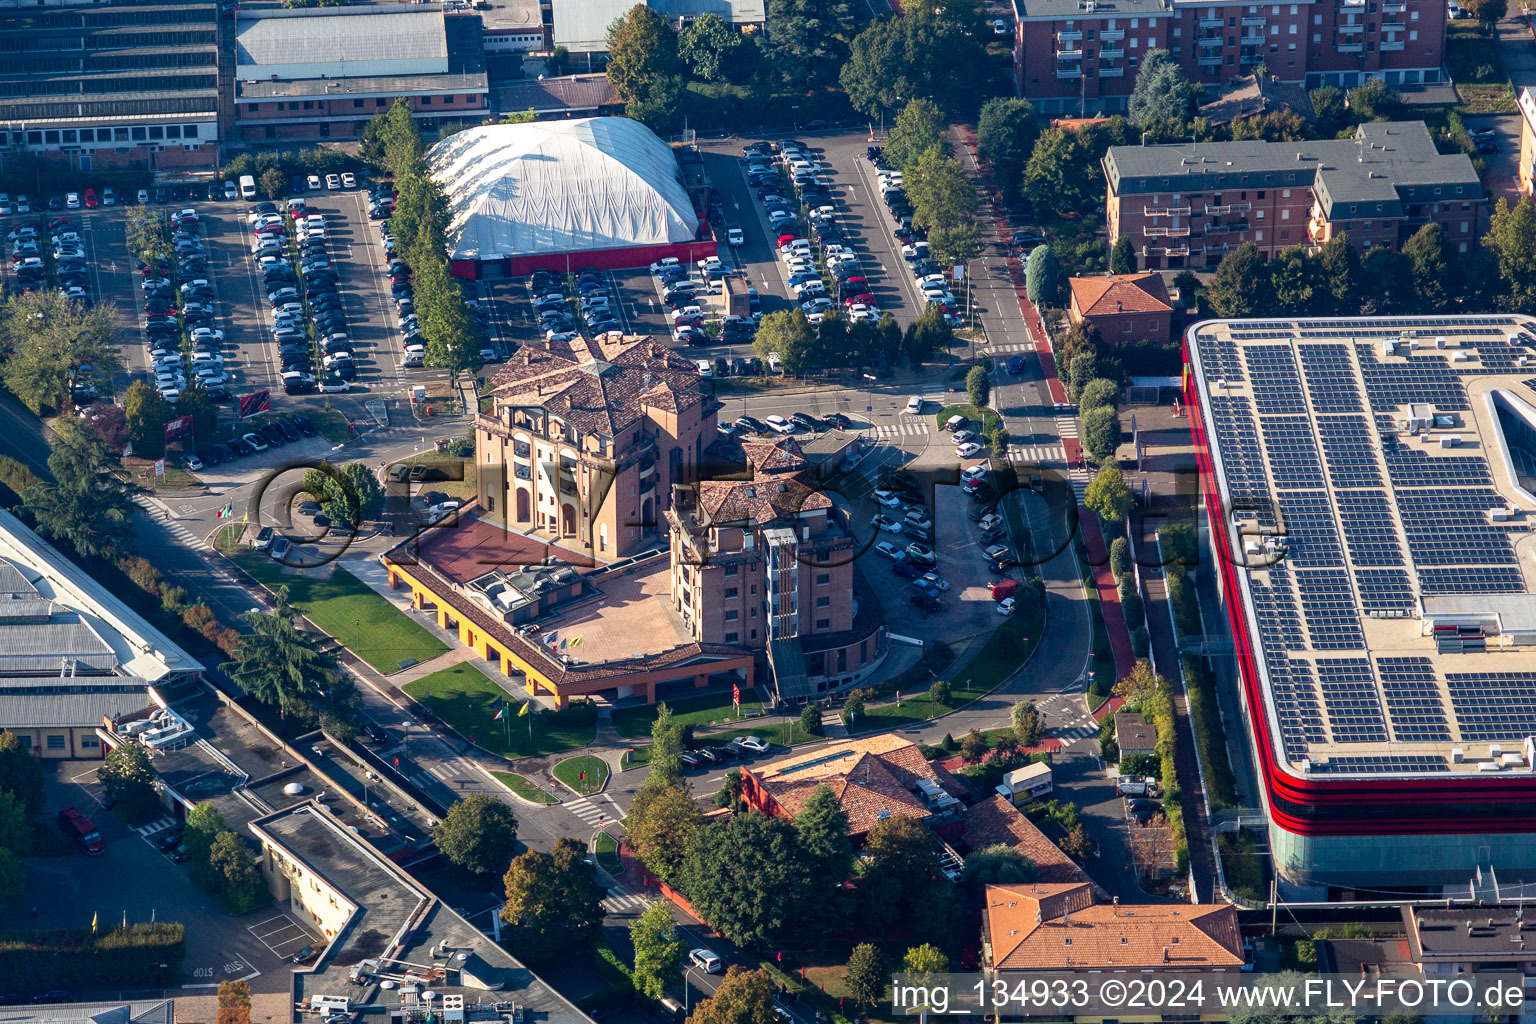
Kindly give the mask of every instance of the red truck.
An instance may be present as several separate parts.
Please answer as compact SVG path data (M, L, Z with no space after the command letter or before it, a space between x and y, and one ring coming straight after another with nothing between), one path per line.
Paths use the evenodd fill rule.
M58 823L63 832L78 843L85 853L92 856L101 855L105 850L104 840L92 822L74 807L67 807L58 814Z

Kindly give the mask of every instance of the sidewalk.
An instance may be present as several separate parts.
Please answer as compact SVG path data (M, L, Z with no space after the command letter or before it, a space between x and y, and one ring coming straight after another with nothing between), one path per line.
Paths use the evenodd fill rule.
M1097 515L1085 510L1080 516L1079 523L1086 545L1108 637L1115 659L1117 680L1126 676L1135 662L1134 654L1115 579L1110 569L1107 550Z

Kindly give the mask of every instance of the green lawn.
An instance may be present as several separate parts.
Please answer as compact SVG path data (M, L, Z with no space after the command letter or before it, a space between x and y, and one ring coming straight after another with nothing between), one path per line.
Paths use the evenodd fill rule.
M563 711L519 715L520 702L473 665L460 664L407 683L403 690L427 706L452 729L489 750L510 757L517 757L563 751L589 744L595 737L595 707L587 702L575 704ZM499 699L509 702L507 713L501 722L496 720L493 705Z
M743 728L712 732L696 741L695 746L724 746L739 736L758 736L778 747L792 746L821 738L807 732L799 725L798 718L779 718L771 720L756 719L760 724ZM650 745L635 748L631 760L631 765L641 765L649 763Z
M572 790L582 795L587 795L600 792L606 783L609 768L600 757L585 754L566 758L554 766L553 773L558 780Z
M320 434L333 444L340 444L355 439L358 435L353 429L346 416L334 409L325 409L308 415Z
M423 662L446 652L448 646L343 568L308 570L301 574L287 573L264 553L247 550L231 556L250 574L271 590L286 584L292 604L321 629L349 648L377 671L387 674L398 670L404 661Z
M738 716L729 690L722 692L664 702L672 712L674 722L680 725L691 725L697 728L730 721ZM613 721L615 729L621 737L632 738L649 737L657 712L657 705L639 705L614 710ZM762 711L762 702L743 699L740 711L749 717Z
M524 776L515 773L498 771L490 773L516 795L532 803L549 805L559 803L558 797L538 787L536 783Z
M618 855L619 843L613 836L606 831L598 832L595 844L595 852L598 865L611 875L616 876L622 872L622 865Z
M857 732L890 730L904 724L928 720L953 711L985 695L995 684L983 686L974 682L969 686L953 683L949 703L940 703L931 699L927 688L912 694L904 694L899 706L894 703L868 709L857 724Z
M973 425L979 421L983 424L980 432L984 433L999 421L998 414L989 408L978 410L972 404L957 404L944 407L935 416L935 422L941 430L950 418L957 415L965 417L971 421Z

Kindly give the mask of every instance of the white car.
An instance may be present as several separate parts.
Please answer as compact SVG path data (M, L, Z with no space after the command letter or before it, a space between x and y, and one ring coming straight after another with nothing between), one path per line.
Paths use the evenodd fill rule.
M925 574L915 582L926 584L936 590L941 592L946 591L950 588L949 582L936 573L931 572Z
M1005 616L1012 614L1015 606L1015 599L1012 597L1008 597L997 603L996 608L997 614Z
M81 208L81 197L79 193L73 192L66 193L66 207L73 210Z
M729 245L736 246L740 246L744 244L744 234L741 228L737 227L730 227L727 231L727 240Z
M650 264L649 270L653 274L658 274L669 268L681 266L681 261L674 257L667 257Z
M689 954L689 960L696 966L711 974L720 972L723 968L723 963L719 957L708 949L702 947L691 950Z
M238 185L233 181L224 181L224 196L226 200L236 200L239 196Z
M357 188L357 182L355 176L350 172L346 172L341 175L341 181L342 187L349 190Z
M905 561L905 555L897 545L893 543L884 541L876 544L874 548L876 552L893 561Z
M341 186L341 180L339 175L335 174L326 175L325 183L327 190L340 190Z
M834 304L830 298L824 297L819 297L808 300L800 304L802 311L808 315L823 313L832 308Z
M924 399L918 396L913 396L909 398L904 410L908 414L920 414L924 406Z
M988 474L989 470L988 464L982 463L962 471L961 476L962 483L983 479Z
M114 190L110 187L103 190L101 194L101 202L103 206L116 206L116 195Z
M848 319L852 322L857 322L863 320L874 322L879 319L879 312L874 308L865 304L854 304L848 311Z
M962 458L969 458L974 457L980 454L985 450L983 445L975 442L969 442L959 446L955 449L957 457Z
M895 493L875 491L877 501L881 506L894 509L902 507L903 502Z
M153 360L152 365L157 371L161 371L167 368L171 368L179 371L183 364L181 356L176 354L169 354L157 357Z
M194 329L190 336L194 345L203 344L214 344L224 341L224 331L216 329L200 327Z
M198 368L204 367L223 368L223 357L214 353L202 350L193 351L191 360L193 365Z
M771 415L765 418L765 422L769 427L773 431L780 434L793 434L797 429L795 425L783 416L775 415Z
M876 516L872 521L871 525L875 528L880 531L896 534L900 534L904 532L904 524L887 516Z
M749 736L735 737L732 742L737 747L760 754L768 752L770 745L759 736Z
M0 215L8 215L12 213L12 204L9 195L5 193L0 193Z
M15 209L17 213L25 214L31 212L31 206L28 196L24 194L18 194L16 200ZM140 194L144 197L143 202L147 202L148 195L147 190L140 190Z
M322 393L343 393L350 390L350 382L343 379L333 378L326 377L319 383L319 391Z
M819 280L810 280L794 286L795 297L803 299L807 297L826 295L825 285Z

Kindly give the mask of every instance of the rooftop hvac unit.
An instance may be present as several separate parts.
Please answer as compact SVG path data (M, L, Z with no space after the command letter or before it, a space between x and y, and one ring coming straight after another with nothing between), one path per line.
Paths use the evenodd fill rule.
M1439 336L1435 339L1436 349L1445 349L1447 346L1447 338L1443 336Z
M1470 358L1470 353L1465 350L1458 350L1454 352L1452 357L1453 361L1468 361Z
M1396 342L1389 339L1381 341L1381 352L1382 356L1393 356L1396 352Z
M1447 435L1440 438L1440 446L1443 448L1455 448L1460 446L1462 439L1460 435Z
M1491 761L1480 761L1478 764L1478 770L1484 772L1496 772L1501 770L1502 766L1499 762Z
M1451 759L1452 763L1462 763L1464 759L1464 750L1460 747L1453 747L1451 751Z

